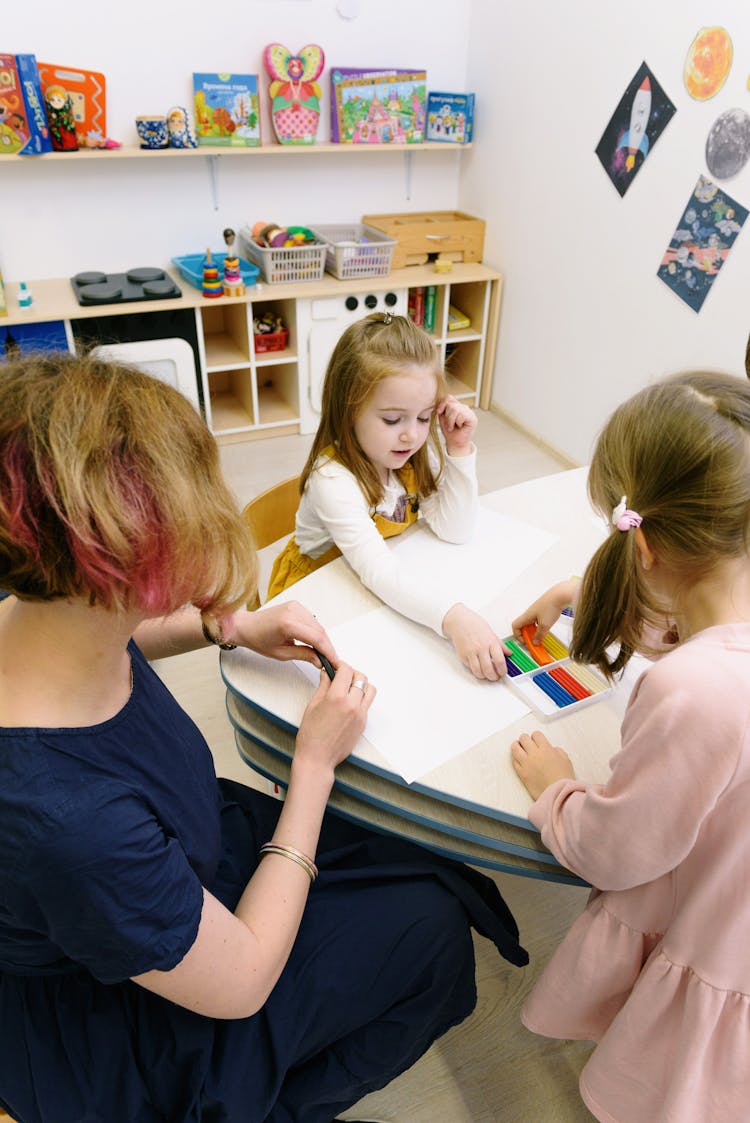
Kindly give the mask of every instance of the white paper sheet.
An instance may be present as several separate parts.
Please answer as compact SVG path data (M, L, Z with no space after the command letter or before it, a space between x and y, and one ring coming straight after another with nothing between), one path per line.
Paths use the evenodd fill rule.
M414 780L530 711L502 682L479 681L461 666L451 644L425 627L411 622L385 606L351 622L328 630L335 647L346 662L366 672L378 692L369 712L365 736L408 783ZM299 663L305 674L317 683L320 673L308 664Z
M439 576L441 583L455 598L477 609L489 602L522 573L559 539L547 531L494 511L482 505L480 500L479 515L475 532L471 540L464 544L452 544L441 541L423 524L416 532L396 537L390 540L398 554L399 563L419 568Z
M460 663L450 642L384 606L328 631L341 658L366 673L379 692L369 712L365 737L409 783L529 712L529 707L501 682L477 681ZM440 541L425 525L388 542L398 552L399 562L436 575L455 598L479 610L535 562L557 539L554 534L480 505L477 529L471 541L461 546ZM306 663L298 664L311 681L317 682L319 672Z

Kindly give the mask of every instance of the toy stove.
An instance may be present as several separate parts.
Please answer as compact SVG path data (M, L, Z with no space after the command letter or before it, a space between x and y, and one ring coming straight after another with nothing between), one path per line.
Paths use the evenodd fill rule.
M170 276L162 269L151 267L136 267L124 273L108 274L96 271L83 272L71 277L71 283L78 301L80 305L102 305L175 298L183 296L181 290Z
M378 289L374 288L345 296L315 299L297 299L297 322L300 342L307 359L307 387L300 402L300 433L313 433L317 430L320 418L322 387L328 361L339 338L350 324L376 311L389 311L396 315L407 315L407 289Z

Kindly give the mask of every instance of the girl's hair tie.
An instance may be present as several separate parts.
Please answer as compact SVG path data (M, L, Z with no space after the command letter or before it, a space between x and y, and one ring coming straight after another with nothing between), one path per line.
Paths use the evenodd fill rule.
M625 533L632 528L638 528L642 522L642 516L627 507L627 498L623 496L620 502L612 511L612 523L615 528Z

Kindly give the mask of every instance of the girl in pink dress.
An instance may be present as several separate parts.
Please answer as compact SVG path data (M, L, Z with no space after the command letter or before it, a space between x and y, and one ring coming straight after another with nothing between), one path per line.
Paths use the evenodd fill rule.
M594 885L588 904L552 958L522 1010L522 1021L532 1031L553 1037L591 1039L598 1043L579 1080L587 1108L603 1123L746 1123L750 1110L750 624L750 385L733 376L693 372L652 384L617 409L599 438L590 471L589 493L594 506L612 520L612 531L589 563L578 591L572 655L614 676L654 628L676 643L639 678L630 700L607 784L590 784L576 778L568 756L539 732L521 735L511 748L514 769L535 801L529 816L558 860ZM514 622L514 629L535 620L539 639L570 599L572 588L565 581L547 592Z

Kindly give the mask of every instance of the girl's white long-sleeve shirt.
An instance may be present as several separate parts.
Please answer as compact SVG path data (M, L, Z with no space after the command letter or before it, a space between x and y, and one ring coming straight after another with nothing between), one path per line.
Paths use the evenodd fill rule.
M442 635L442 622L447 612L456 602L431 575L400 563L375 526L368 501L354 475L343 464L323 458L308 478L297 512L295 538L301 553L317 558L334 543L365 586L394 610ZM468 455L460 457L445 456L445 465L436 491L426 498L420 497L420 515L439 538L447 542L462 543L470 538L475 528L478 511L478 488L476 474L476 450L474 446ZM406 490L392 471L376 512L390 518ZM432 469L437 472L436 460Z

